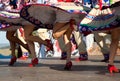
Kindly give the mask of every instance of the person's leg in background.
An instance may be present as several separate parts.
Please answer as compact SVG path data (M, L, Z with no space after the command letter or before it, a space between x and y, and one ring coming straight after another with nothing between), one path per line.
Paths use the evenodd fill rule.
M26 60L29 56L29 50L26 50L22 45L18 45L18 53L19 57L18 58L22 60ZM25 40L24 33L24 31L22 27L18 29L17 28L16 36L25 44L27 44ZM21 55L21 56L20 57L20 55Z
M76 43L78 47L79 53L79 58L74 59L77 61L83 61L88 60L88 54L86 48L85 42L83 40L82 34L78 31L73 31L73 33Z
M100 33L96 33L94 34L95 40L96 42L98 46L99 46L102 53L104 57L104 59L100 61L103 62L108 62L109 58L109 51L110 53L109 47L106 42L106 39L109 39L110 41L110 34Z
M49 33L48 33L48 29L42 29L42 28L40 28L32 32L33 36L38 36L39 38L43 40L49 40L49 41L52 41L50 40ZM47 49L47 47L44 44L38 43L39 45L37 45L37 43L35 45L37 45L36 47L41 48L39 49L39 52L37 51L37 48L36 51L37 51L36 53L37 57L41 56L41 58L45 58L45 57L48 51L51 51L49 49ZM43 49L41 50L41 49ZM42 53L42 52L44 52ZM39 47L38 46L39 46ZM46 52L46 53L45 52Z
M63 36L58 39L60 50L61 48L61 58L59 59L64 60L67 58L67 54L65 44L63 38Z
M93 45L94 43L94 34L89 34L86 36L84 36L84 40L86 44L86 49L88 53L91 53L94 49Z

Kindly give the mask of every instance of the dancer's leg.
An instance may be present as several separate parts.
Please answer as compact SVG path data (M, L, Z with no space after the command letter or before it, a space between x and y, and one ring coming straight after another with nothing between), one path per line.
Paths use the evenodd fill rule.
M22 45L25 49L29 50L27 44L24 44L19 38L14 35L16 32L17 31L8 31L7 34L7 39L11 41L12 42L18 43L18 44Z
M60 37L70 28L70 24L66 23L58 23L58 22L54 25L53 30L53 36L55 39Z
M113 65L114 63L115 56L117 51L119 41L119 37L120 29L115 29L111 31L111 39L110 52L109 64Z
M15 38L14 37L16 38L14 35L16 31L7 31L6 34L6 38L9 40L11 49L11 55L14 57L16 57L15 52L16 46L16 42L13 42L17 40L11 41ZM12 38L13 38L13 39L12 40Z
M11 54L12 56L10 61L9 64L11 66L16 62L17 58L15 54L16 44L17 43L13 41L10 39L15 37L13 37L16 31L7 31L6 36L6 37L9 41L10 42Z
M40 38L37 36L33 36L32 33L34 29L34 25L25 25L24 28L25 35L25 39L29 47L31 54L32 58L32 62L31 62L30 66L36 66L34 65L38 64L38 60L36 56L35 49L34 42L38 42L39 44L43 44L49 47L53 47L52 46L49 42L48 44L48 41L45 41Z
M111 31L111 41L112 39L110 47L110 53L109 62L108 69L110 73L116 72L120 72L114 65L114 61L117 50L119 41L119 37L120 29L115 29Z
M53 32L53 37L56 39L62 36L63 34L64 38L64 41L66 46L67 52L67 56L66 65L64 69L66 70L70 70L72 65L71 58L71 48L72 46L70 41L70 37L72 33L72 29L70 28L70 24L64 23L57 23L54 25Z

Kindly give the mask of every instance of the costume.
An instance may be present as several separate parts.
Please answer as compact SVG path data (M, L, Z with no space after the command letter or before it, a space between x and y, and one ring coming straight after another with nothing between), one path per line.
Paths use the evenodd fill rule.
M70 13L65 10L62 9L58 7L48 5L38 4L31 4L33 5L28 5L24 7L23 8L20 13L20 16L25 19L25 20L30 22L40 28L41 27L43 28L44 27L48 29L50 28L48 27L52 28L49 26L51 26L56 22L62 22L60 21L68 22L71 20L69 19L74 19L78 21L80 21L86 14L87 13L82 13L82 12L78 14ZM63 18L60 18L61 17Z
M81 22L79 28L79 30L85 34L88 34L94 31L98 31L96 32L100 31L104 31L109 30L114 28L119 27L120 24L119 19L120 18L119 11L120 13L119 7L120 5L119 5L116 7L111 7L111 6L117 4L115 3L110 6L107 6L108 7L105 6L107 8L104 8L104 6L103 5L102 9L98 8L93 8ZM109 7L111 8L108 8Z
M4 31L15 30L21 27L22 25L22 24L18 22L20 17L18 13L12 13L5 11L0 11L0 31ZM7 21L6 22L6 20L7 20Z
M53 6L49 5L39 4L29 4L31 5L27 5L23 7L20 11L16 12L12 13L14 12L11 13L11 11L7 11L3 10L4 11L0 11L0 22L1 24L7 23L7 25L5 27L7 28L11 26L21 26L34 24L34 25L39 28L43 28L52 29L53 28L53 24L56 22L61 22L62 19L62 22L69 22L71 18L72 20L73 18L76 22L77 20L77 23L81 21L84 17L86 14L85 12L75 13L71 13L58 7ZM3 29L2 24L0 29L0 30ZM62 14L60 13L58 12L62 12ZM62 17L61 19L59 18Z

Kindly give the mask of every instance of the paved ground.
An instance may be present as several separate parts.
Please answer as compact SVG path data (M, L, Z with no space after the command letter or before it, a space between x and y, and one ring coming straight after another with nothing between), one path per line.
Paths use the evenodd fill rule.
M113 75L110 75L107 70L107 63L103 63L99 61L102 59L103 59L103 57L99 55L90 55L88 61L84 61L78 62L74 61L74 59L75 57L72 58L73 66L71 71L65 71L63 70L65 62L64 60L59 60L59 58L54 58L40 59L39 62L38 66L31 68L32 67L28 67L29 62L30 64L30 59L26 60L27 61L20 60L19 59L13 67L9 67L8 64L9 59L0 59L0 81L120 81L120 73L117 73ZM120 56L117 56L115 60L115 64L119 69L120 67Z

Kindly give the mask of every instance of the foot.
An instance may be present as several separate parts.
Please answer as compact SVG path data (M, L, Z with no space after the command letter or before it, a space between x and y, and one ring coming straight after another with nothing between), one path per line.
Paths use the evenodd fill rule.
M100 61L102 62L108 62L109 60L109 53L105 54L103 54L104 58L104 59Z
M75 59L77 61L87 61L88 59L89 58L84 58L80 57Z
M80 54L79 58L74 59L77 61L84 61L88 60L88 54L86 53L84 54Z
M29 67L33 67L38 64L38 58L34 58L29 65Z
M113 65L108 64L108 71L111 73L120 73L120 70Z
M71 70L72 64L71 60L70 62L66 63L65 68L64 66L64 70Z
M105 59L101 60L101 62L108 62L110 60L108 59Z
M18 59L23 60L27 60L28 58L29 57L25 57L23 56Z
M67 58L67 53L66 52L62 52L60 60L61 59L62 60L66 60Z
M17 59L15 56L13 57L12 57L9 63L9 66L13 66Z
M67 56L63 56L65 57L61 57L60 60L66 60L67 58Z

